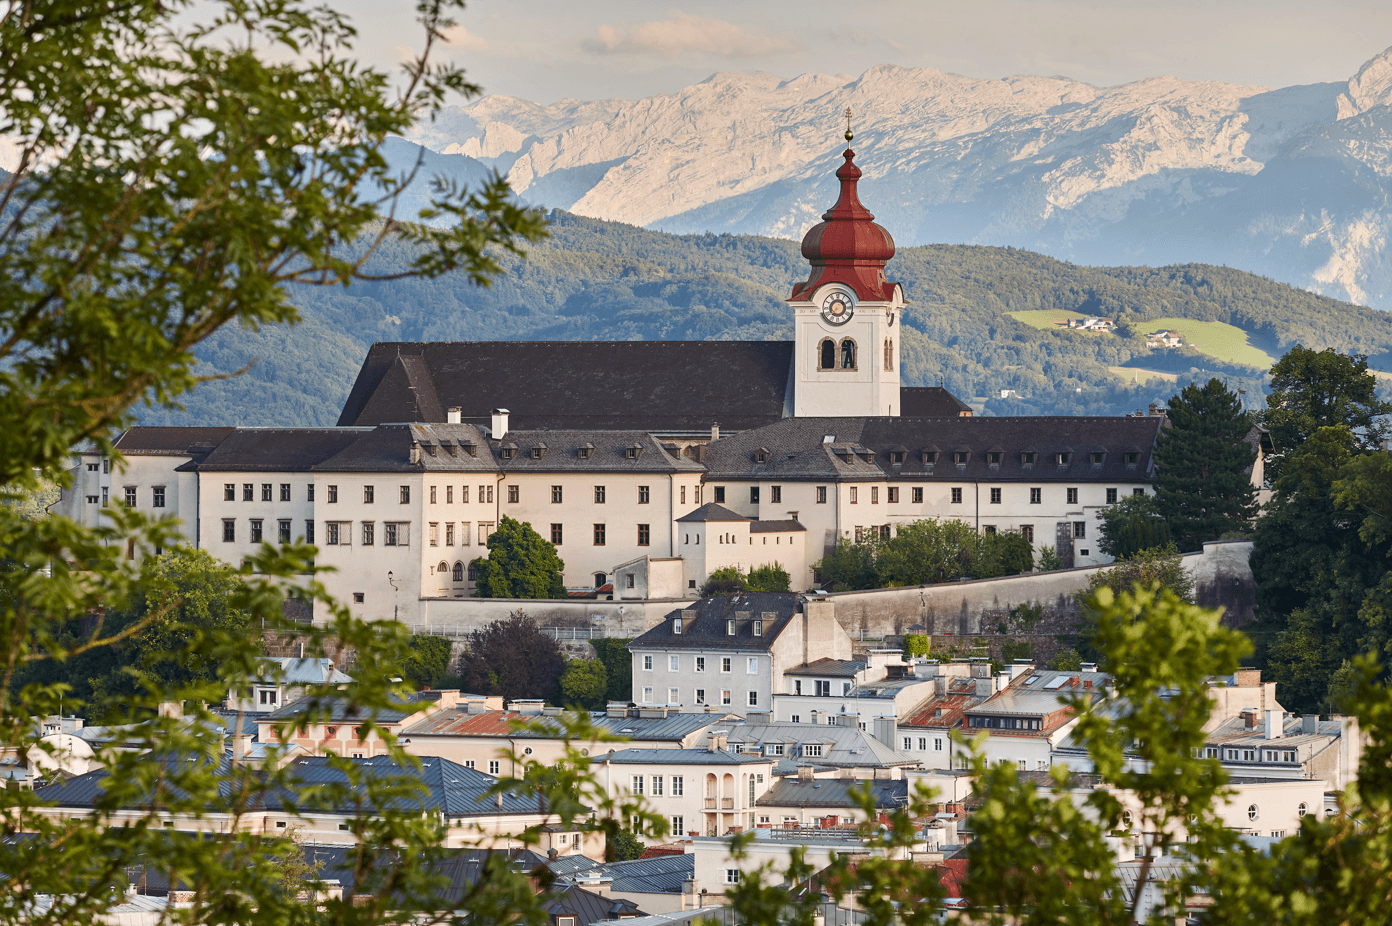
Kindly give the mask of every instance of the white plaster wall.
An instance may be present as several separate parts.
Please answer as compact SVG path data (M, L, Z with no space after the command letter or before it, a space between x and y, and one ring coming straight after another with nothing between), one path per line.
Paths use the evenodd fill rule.
M863 301L858 303L851 321L839 326L830 325L820 315L820 302L826 287L821 287L810 302L792 302L796 335L794 413L796 417L829 416L890 416L898 414L900 375L899 350L899 328L890 321L896 318L903 302ZM840 361L840 344L844 338L852 338L857 344L857 368L853 371L818 369L820 343L827 337L836 342L838 368ZM885 338L893 338L892 370L884 370L883 346Z
M422 473L361 474L351 473L319 473L314 476L317 513L316 540L319 550L317 565L331 567L336 571L320 576L330 594L359 616L373 620L392 619L408 621L418 614L423 584L422 547L427 547L423 535ZM404 524L400 531L409 544L385 545L385 522ZM340 544L328 545L326 523L330 521L350 525L340 529ZM362 545L362 522L374 522L374 544ZM410 503L400 502L400 486L410 486ZM366 504L364 486L374 486L374 502ZM329 502L329 485L337 486L337 502ZM321 604L315 603L315 620L326 617Z

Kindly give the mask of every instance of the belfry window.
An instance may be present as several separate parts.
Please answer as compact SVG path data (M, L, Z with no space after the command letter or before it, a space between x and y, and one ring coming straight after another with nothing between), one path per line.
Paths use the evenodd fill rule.
M820 345L820 358L819 369L824 370L835 369L836 365L835 344L831 339L824 339Z
M894 368L893 361L893 343L892 338L886 338L884 344L884 372L893 372Z
M841 369L846 370L852 370L856 369L856 346L854 341L848 338L841 342Z

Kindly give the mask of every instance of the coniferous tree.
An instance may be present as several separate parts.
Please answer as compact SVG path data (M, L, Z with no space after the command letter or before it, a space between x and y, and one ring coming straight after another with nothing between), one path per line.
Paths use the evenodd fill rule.
M1246 440L1253 426L1237 397L1215 378L1203 386L1189 385L1171 400L1168 413L1170 426L1162 431L1154 455L1157 468L1156 508L1168 524L1172 539L1180 551L1197 550L1204 541L1216 540L1226 532L1246 529L1256 513L1255 492L1248 471L1255 461L1255 452Z

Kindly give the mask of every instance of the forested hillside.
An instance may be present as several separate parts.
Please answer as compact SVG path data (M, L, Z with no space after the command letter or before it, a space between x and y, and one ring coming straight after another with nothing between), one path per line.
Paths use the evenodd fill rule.
M226 329L199 350L205 374L228 374L252 364L245 375L205 383L188 397L184 413L145 410L146 424L332 425L369 344L383 340L787 339L793 334L784 296L807 269L794 241L748 236L674 235L553 212L551 238L522 261L505 259L506 274L490 289L475 288L460 278L353 284L350 288L301 286L291 292L304 320L295 328ZM1378 369L1392 370L1392 317L1227 268L1207 266L1091 268L1009 248L936 245L902 249L888 269L909 297L901 339L906 384L942 383L987 414L1120 414L1166 399L1193 376L1219 375L1259 403L1261 370L1215 359L1190 349L1150 350L1144 346L1149 319L1180 318L1222 322L1245 330L1252 345L1277 357L1295 343L1365 352ZM1035 328L1007 314L1024 311L1077 312L1115 317L1121 326L1119 335ZM373 259L383 273L406 262L405 244L392 242Z

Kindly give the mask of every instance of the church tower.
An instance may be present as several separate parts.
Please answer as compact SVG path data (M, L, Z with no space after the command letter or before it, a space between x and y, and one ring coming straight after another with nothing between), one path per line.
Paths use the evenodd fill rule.
M788 301L795 314L795 350L794 417L897 416L900 412L899 317L905 302L901 286L886 279L884 266L896 253L893 239L858 199L857 183L862 174L848 145L853 136L848 126L843 164L836 172L841 191L836 203L804 237L801 250L812 266L808 281L796 284Z

